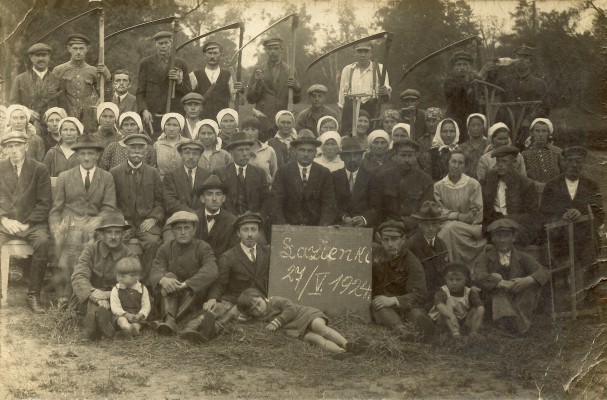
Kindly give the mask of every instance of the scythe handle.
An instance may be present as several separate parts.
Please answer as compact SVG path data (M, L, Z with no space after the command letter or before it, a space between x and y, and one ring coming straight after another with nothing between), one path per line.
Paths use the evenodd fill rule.
M385 43L383 59L383 67L381 73L379 85L380 87L385 86L386 79L387 73L387 69L389 58L389 52L392 40L392 33L386 33L385 38ZM379 121L381 117L382 98L378 93L378 102L376 108L374 128L375 130L380 123Z
M242 67L242 52L239 52L237 61L236 70L236 81L241 83ZM244 33L245 29L243 23L240 23L239 34L239 43L238 48L242 47L244 40ZM234 107L237 112L239 111L240 99L240 91L237 91L235 95Z
M169 61L169 74L175 67L175 54L176 50L175 41L175 36L177 29L177 21L175 18L172 22L173 41L172 39ZM169 113L171 109L171 102L175 95L175 88L176 84L174 80L169 79L169 86L167 94L167 99L165 112Z
M104 35L105 37L104 28L104 11L101 7L99 17L99 24L98 28L99 30L99 49L98 64L105 64L104 55ZM99 87L99 103L105 102L105 78L100 74L98 79Z
M290 70L289 77L294 79L295 75L295 66L296 48L297 34L298 20L298 16L294 15L292 19L292 40L291 45ZM288 101L287 110L291 112L293 111L293 103L294 91L292 87L289 87L288 96Z

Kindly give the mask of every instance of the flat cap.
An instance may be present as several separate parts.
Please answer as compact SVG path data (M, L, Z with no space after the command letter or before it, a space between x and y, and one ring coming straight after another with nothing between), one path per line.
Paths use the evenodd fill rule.
M190 139L179 143L176 147L178 152L182 152L182 151L187 148L194 149L202 151L200 152L204 151L204 147L202 143L198 141L193 139Z
M361 146L359 140L355 137L347 136L342 139L341 143L341 147L338 153L340 154L355 153L362 153L367 152Z
M123 143L126 145L141 144L145 145L150 144L151 139L146 135L137 133L139 134L132 134L123 139Z
M397 141L392 145L395 152L399 150L398 149L402 148L407 147L414 149L415 151L419 151L419 144L415 141L414 140L409 138L405 138L405 139Z
M225 195L228 191L226 186L217 175L210 175L203 183L201 187L197 190L196 195L199 196L203 195L205 191L213 189L217 189L222 190Z
M172 225L173 223L182 222L188 222L197 223L198 221L198 216L194 213L186 211L179 211L177 212L176 212L167 220L166 225Z
M519 153L519 149L517 147L509 145L505 145L507 146L503 146L496 149L491 152L491 157L495 158L503 156L512 155L516 157Z
M43 43L37 43L33 45L28 49L28 54L33 55L31 54L42 53L50 53L52 52L52 48L48 45Z
M96 229L99 230L107 228L114 227L122 228L125 230L131 227L127 222L122 214L117 212L113 212L105 215L102 218L99 225Z
M586 157L586 156L588 152L584 147L580 146L572 146L565 148L563 151L563 156L567 158L578 157L576 158L581 158Z
M473 63L473 59L472 55L468 52L463 51L459 51L454 54L451 59L451 64L453 64L458 60L465 60L469 62L469 63Z
M407 89L401 93L399 97L401 99L412 98L419 99L420 95L420 92L414 89Z
M237 229L242 225L248 223L256 223L261 226L265 223L264 222L263 217L258 213L253 213L249 211L248 211L243 214L237 217L234 223L233 224L234 228Z
M328 91L327 87L321 84L314 84L307 89L307 94L309 95L315 92L318 92L327 93Z
M198 93L194 92L190 92L182 97L181 102L183 104L185 104L189 102L197 102L201 104L205 101L202 95Z
M316 138L311 130L307 129L303 129L299 131L296 139L291 142L291 146L295 147L302 144L311 144L317 147L321 146L322 143L318 140Z
M403 222L394 220L388 220L380 225L378 228L378 232L382 235L386 234L396 236L403 236L406 231L405 225Z
M365 43L361 43L354 46L354 50L363 49L371 50L373 48L373 44L370 42L363 42Z
M265 47L276 44L281 45L283 41L282 39L275 37L271 37L273 38L268 38L262 41L262 45Z
M163 38L171 38L173 37L173 33L169 31L160 31L153 35L153 38L155 41L160 39Z
M514 54L517 55L521 55L532 56L534 55L535 49L531 47L524 44L515 49Z
M493 232L503 230L514 232L518 231L520 226L517 222L511 219L507 218L502 218L495 221L488 226L487 227L487 232Z
M5 135L4 135L0 142L0 145L6 145L6 144L15 142L20 143L27 143L27 136L22 132L16 131L12 131Z
M69 35L66 43L69 45L79 43L90 44L90 39L86 36L82 34L76 33L72 33L74 34Z
M218 49L222 52L223 48L221 44L215 41L209 41L204 44L202 49L203 51L204 52L208 52L206 51L214 49Z

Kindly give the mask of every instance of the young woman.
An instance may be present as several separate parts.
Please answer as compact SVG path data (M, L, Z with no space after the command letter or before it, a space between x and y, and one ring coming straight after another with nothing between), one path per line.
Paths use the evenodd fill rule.
M365 150L369 150L369 143L367 138L369 133L371 118L369 113L364 110L360 110L357 122L356 134L354 136L358 139L362 149Z
M62 108L56 107L52 107L45 112L43 118L43 125L45 133L42 136L45 143L45 151L47 152L53 147L60 143L61 137L59 130L59 122L63 119L67 117L66 111Z
M187 139L180 135L185 123L184 117L180 114L176 113L167 113L162 117L161 124L163 132L153 146L156 153L157 166L161 176L162 177L169 171L182 165L182 159L176 147L181 142L187 141Z
M216 122L210 119L204 119L196 124L193 134L196 139L201 142L204 148L202 155L199 160L199 167L212 171L226 166L232 162L232 159L229 153L218 146L217 137L220 129Z
M42 162L45 155L45 144L42 138L38 135L37 135L35 127L29 122L31 114L28 108L22 105L14 104L7 108L6 116L8 120L8 124L5 130L5 134L11 131L16 131L25 133L28 138L27 140L28 148L26 152L27 156L37 161Z
M321 153L314 161L327 168L332 172L344 167L344 163L339 156L341 141L341 137L337 131L328 131L320 135L319 139L321 143L320 149Z
M488 145L488 141L485 136L487 129L487 118L482 114L475 113L468 116L466 123L467 123L468 140L459 146L459 149L463 151L466 157L466 174L471 177L476 179L477 177L476 171L479 161Z
M317 128L318 136L322 135L324 133L329 131L333 131L337 132L338 130L339 125L337 120L333 117L329 116L324 116L319 119L317 124Z
M290 161L291 157L290 143L297 138L297 134L294 128L295 122L294 114L286 110L281 110L276 114L275 121L278 128L278 131L275 136L267 141L267 144L275 150L278 166L286 164Z
M73 117L65 117L58 123L58 127L61 138L60 142L48 151L44 158L43 162L47 167L51 177L56 177L61 173L79 165L79 161L76 152L71 149L73 145L77 142L78 137L83 134L84 128L82 123L77 119Z
M479 181L483 180L487 171L495 167L497 160L490 155L493 150L506 145L511 145L510 130L504 123L499 122L493 125L489 128L488 137L489 144L485 152L481 157L477 166L477 176ZM526 170L524 160L521 154L519 153L516 160L516 171L520 174L526 176Z
M261 130L261 125L259 121L256 117L248 117L243 120L242 125L242 129L248 139L254 143L251 149L252 155L250 163L263 169L266 174L268 182L271 184L277 169L277 157L273 148L266 143L262 143L259 139L259 135Z
M435 182L443 178L448 173L448 161L450 157L450 152L458 148L459 132L459 128L454 120L448 118L441 121L437 126L430 153L432 169L431 176Z
M393 165L390 155L389 149L390 141L389 135L384 130L375 130L369 134L368 138L369 146L369 151L365 154L361 163L361 167L371 173L375 172L378 168Z
M230 141L231 135L238 131L238 114L235 110L228 108L221 110L217 115L216 119L219 126L219 132L217 136L220 140L220 146L223 150ZM195 137L195 134L192 135Z

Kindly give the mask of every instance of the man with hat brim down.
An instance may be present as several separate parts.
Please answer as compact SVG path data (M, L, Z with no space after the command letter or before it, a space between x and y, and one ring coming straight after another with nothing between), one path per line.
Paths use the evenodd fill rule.
M238 238L233 228L233 224L236 219L234 215L223 208L228 190L225 185L217 175L211 175L205 180L203 184L196 193L202 203L202 207L195 212L198 218L199 222L195 237L209 244L217 257L238 243Z
M371 306L372 316L376 323L397 330L404 340L410 340L414 336L406 329L403 319L412 323L425 340L431 339L435 331L434 325L422 306L428 296L426 289L424 270L419 260L404 246L405 240L405 224L400 221L389 220L381 224L378 229L381 240L381 246L377 246L373 250L372 279L372 302Z
M298 75L296 69L294 72L294 78L290 78L292 67L282 60L282 39L278 38L269 38L262 42L265 51L268 57L266 64L257 66L250 80L246 93L246 98L248 102L255 105L253 112L256 117L260 119L263 131L269 137L273 136L274 126L274 120L276 113L280 110L286 110L288 105L289 89L293 89L293 103L296 104L300 102L301 94L301 87L298 81Z
M160 134L162 130L160 124L162 115L166 113L167 99L169 87L169 80L175 81L175 97L171 102L171 112L181 112L181 106L180 102L181 97L190 92L191 88L187 64L180 58L175 57L173 70L169 70L171 48L173 39L173 33L166 31L160 31L153 36L155 44L155 54L146 57L141 60L139 65L138 84L136 94L138 111L142 116L145 127L152 126L151 138L155 140Z
M85 127L85 132L92 132L96 131L95 107L99 97L97 92L98 84L98 73L106 81L105 88L108 92L101 95L101 102L105 101L106 95L111 97L111 73L105 65L100 64L96 67L86 64L85 57L90 47L90 39L84 35L75 33L68 36L67 43L67 49L71 56L69 61L54 68L52 72L61 82L61 92L59 96L59 106L65 109L68 115L79 119Z
M116 210L116 198L114 181L112 175L97 166L97 162L104 148L92 139L90 135L80 135L76 144L72 146L72 150L76 151L80 165L64 172L60 173L57 179L53 205L50 212L49 219L50 230L57 248L57 254L59 258L57 273L54 278L59 299L59 307L65 307L72 292L72 288L69 281L74 265L85 244L93 240L94 231L103 215Z
M158 333L162 335L171 335L177 332L177 323L192 318L193 324L187 324L182 332L188 332L197 329L204 319L211 328L205 339L210 339L214 333L214 320L213 315L205 311L202 315L193 310L199 309L205 299L208 288L218 278L218 270L215 257L212 248L205 242L194 237L199 218L193 212L179 211L172 215L167 222L173 232L174 239L164 243L159 249L153 263L150 279L151 286L162 300L161 319L155 323Z
M95 242L86 245L75 263L74 271L71 277L74 294L73 300L76 310L83 313L84 317L83 323L85 330L85 338L91 340L95 339L101 334L105 337L113 337L114 331L109 302L112 288L116 285L116 264L121 260L128 257L137 257L123 242L124 232L131 227L120 213L113 212L105 215L101 218L96 228L101 238Z
M517 242L521 247L535 242L539 233L538 214L538 203L537 194L534 182L528 178L516 172L516 162L519 151L515 146L502 146L492 151L491 156L496 159L496 168L488 171L481 183L484 209L483 218L483 226L487 227L491 223L504 217L515 221L519 224Z
M307 90L307 94L310 101L310 107L303 110L297 115L296 124L295 128L298 132L303 129L311 130L316 136L319 136L319 132L317 132L317 128L318 122L322 117L327 116L333 117L337 120L338 116L337 112L325 105L325 98L328 91L327 86L320 84L312 84Z
M348 136L342 139L341 148L339 154L344 163L344 168L332 172L333 185L335 192L336 210L337 214L336 223L344 226L357 227L374 227L376 223L376 215L374 211L370 206L370 193L369 188L372 175L366 170L360 167L364 152L357 138Z
M516 232L521 226L511 219L503 218L492 222L486 229L490 233L493 246L487 246L485 252L475 261L472 277L474 282L485 292L489 293L491 304L490 308L492 317L499 327L515 334L526 334L530 328L532 316L538 302L541 290L540 286L548 282L550 278L549 272L532 257L514 247Z
M414 89L406 89L399 96L402 107L400 111L401 118L401 122L405 123L410 125L410 129L411 139L418 141L419 138L423 136L426 130L425 115L425 109L418 108L419 100L421 95L420 92Z
M575 222L581 217L588 214L588 206L590 206L594 219L594 226L597 231L591 233L589 222L574 225L574 249L576 260L581 267L583 282L578 282L580 289L590 287L591 281L600 278L594 268L598 249L593 246L592 235L598 236L598 227L603 224L605 217L601 191L599 185L583 173L584 164L586 160L587 150L580 146L570 146L563 151L564 161L564 173L557 177L547 182L543 192L540 210L544 223L548 223L561 220ZM568 255L567 227L551 232L552 250L557 260Z
M321 144L310 130L304 129L298 133L297 138L290 143L295 150L296 160L280 167L277 172L272 187L272 223L276 225L292 225L325 226L334 224L336 216L335 199L332 176L328 169L314 162L316 155L317 149Z
M234 98L237 91L244 92L244 85L240 82L235 82L234 78L229 70L220 67L220 63L223 55L223 48L220 43L213 41L209 41L204 44L202 50L206 59L206 63L205 68L192 71L189 76L191 83L192 90L203 98L201 119L215 119L219 111L223 109L230 108L230 103Z
M110 172L114 180L116 191L117 208L131 225L131 237L138 240L142 248L143 283L148 284L149 275L154 258L161 241L161 228L164 217L164 204L162 184L158 170L144 163L143 159L150 140L148 136L143 134L132 134L123 139L127 149L127 161L111 169Z
M15 79L11 91L10 100L10 104L20 104L29 108L32 112L32 117L39 121L49 108L56 107L58 103L57 95L59 94L61 82L49 69L49 64L52 51L51 47L43 43L37 43L28 48L28 53L31 63L31 69L19 74Z
M392 89L389 84L389 78L386 72L386 80L384 86L380 81L384 66L379 63L371 61L373 45L368 42L354 46L357 61L344 67L341 73L340 83L338 97L338 106L342 109L341 122L341 133L344 135L356 134L352 132L353 108L353 101L347 97L350 95L367 94L367 96L361 98L361 104L360 109L366 111L372 116L376 115L378 103L378 98L381 97L383 102L389 101Z
M214 282L209 290L208 300L204 303L203 308L217 316L221 323L239 316L236 306L238 298L245 289L254 288L260 291L263 295L267 297L270 257L270 246L258 243L263 231L264 221L261 214L246 212L238 217L234 222L233 227L241 242L231 248L218 258L219 278Z
M51 182L49 173L45 165L34 160L26 157L27 138L23 132L12 132L6 134L1 140L0 145L7 158L0 162L0 248L7 242L14 239L26 240L33 248L33 258L29 271L29 279L27 293L27 305L35 313L43 313L44 310L40 303L39 293L43 282L48 258L49 242L47 217L51 207Z
M191 92L182 97L181 102L184 110L185 118L185 122L184 127L181 133L182 136L188 139L198 139L194 137L197 123L202 120L200 116L203 109L203 96L195 92Z

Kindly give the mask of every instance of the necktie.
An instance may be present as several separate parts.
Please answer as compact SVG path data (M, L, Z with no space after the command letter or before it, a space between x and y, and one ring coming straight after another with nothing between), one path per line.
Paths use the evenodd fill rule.
M13 168L14 172L18 179L19 175L18 172L18 168L16 164L15 166L13 163Z
M302 181L305 187L307 183L307 168L305 167L303 168L302 169Z
M353 173L351 171L350 173L348 182L349 184L350 193L352 194L353 192L355 182Z
M88 193L88 191L90 187L90 171L87 170L87 172L84 185L85 185L85 189Z
M250 257L252 262L255 263L256 261L255 252L254 248L250 248Z
M194 182L193 169L188 169L189 179L190 180L191 188L195 187L194 186Z
M237 189L238 193L238 206L239 214L243 214L247 209L246 195L246 191L245 178L243 172L244 168L238 166L238 185Z

